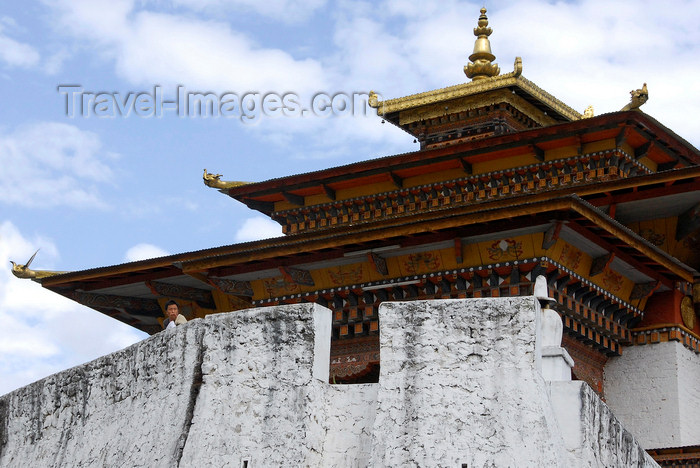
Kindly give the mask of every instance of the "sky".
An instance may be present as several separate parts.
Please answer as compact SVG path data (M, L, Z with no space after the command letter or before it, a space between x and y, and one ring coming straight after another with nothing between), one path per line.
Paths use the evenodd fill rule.
M580 112L592 104L597 115L618 110L629 102L629 92L647 82L650 98L643 110L696 146L700 146L698 77L700 66L700 1L602 1L457 1L413 2L405 0L355 1L295 0L30 0L0 5L0 236L0 394L146 339L146 334L10 274L10 260L23 264L39 249L31 268L73 271L282 235L279 225L202 183L202 170L223 174L222 180L260 181L419 149L412 138L364 107L362 97L372 89L387 99L467 82L462 70L474 45L473 31L482 6L488 7L492 49L503 74L512 71L515 56L523 57L523 76Z

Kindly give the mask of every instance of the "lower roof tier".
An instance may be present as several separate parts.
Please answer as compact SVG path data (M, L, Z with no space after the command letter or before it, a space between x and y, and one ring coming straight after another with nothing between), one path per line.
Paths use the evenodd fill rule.
M677 311L681 299L691 295L699 277L695 270L578 197L570 197L512 205L495 204L487 209L424 214L407 220L393 220L338 230L331 235L323 232L301 234L44 278L40 280L45 287L152 334L161 329L164 303L171 298L180 302L185 315L192 318L219 312L290 302L318 302L336 312L334 335L337 340L372 335L380 328L375 309L381 301L531 294L532 274L546 274L568 329L605 354L620 354L622 346L634 344L634 329L670 323L691 338L690 346L697 346L700 326ZM650 229L643 222L638 229ZM682 250L682 241L674 247Z

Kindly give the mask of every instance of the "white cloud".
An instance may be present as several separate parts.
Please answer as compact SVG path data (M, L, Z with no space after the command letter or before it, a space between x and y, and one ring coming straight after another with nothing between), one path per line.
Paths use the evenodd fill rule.
M43 63L43 70L49 75L54 75L58 73L61 69L65 60L70 56L69 52L65 49L60 49L47 56Z
M261 47L247 36L232 29L225 22L147 10L136 10L133 1L102 0L54 3L49 4L59 13L57 22L63 30L99 46L99 54L114 59L117 72L133 83L146 86L182 84L190 90L204 92L214 90L235 92L240 94L253 91L283 93L289 91L308 93L323 89L323 70L317 61L308 59L298 60L283 50Z
M351 1L339 2L324 19L331 22L332 40L318 48L319 54L302 60L283 50L259 45L252 32L244 33L225 22L228 14L249 9L274 19L303 9L306 16L322 7L321 0L304 3L293 0L254 2L250 0L173 0L187 10L168 8L173 3L124 0L87 1L50 3L59 13L56 23L62 30L95 47L95 52L113 62L116 71L134 84L146 86L184 84L191 90L296 92L306 98L315 91L346 92L375 90L390 98L466 82L462 69L472 50L480 3L449 0L419 5L407 0L391 0L375 3ZM700 94L694 92L700 29L700 2L675 0L662 9L649 0L633 3L596 1L562 2L531 0L494 6L489 11L493 50L504 73L510 72L515 55L523 57L525 76L579 111L592 103L598 114L618 110L628 102L628 91L648 82L651 98L643 109L690 140L696 124L678 109L693 108L700 104ZM346 155L366 147L348 149L347 143L359 141L390 152L406 151L405 141L371 122L348 125L335 119L283 119L247 128L252 134L283 145L312 141L305 153L319 156L342 154ZM207 18L208 11L222 12Z
M184 6L198 11L209 10L214 12L229 11L251 11L260 15L281 21L290 23L299 22L307 19L318 9L325 5L326 0L269 0L265 1L255 0L174 0L173 3Z
M241 228L235 233L234 237L236 242L244 242L270 238L274 237L278 237L282 235L282 229L279 224L267 218L259 217L246 219Z
M4 16L0 21L0 61L12 67L30 68L36 66L40 60L40 55L36 49L30 45L15 40L7 36L3 32L7 25L14 25L14 21Z
M97 135L68 124L47 122L43 122L17 128L13 132L0 131L0 165L3 169L0 173L0 203L5 203L28 207L43 207L70 206L80 208L105 208L106 206L100 195L99 185L111 181L113 173L106 160L115 156L111 153L105 152Z
M144 338L145 334L93 310L89 309L44 288L32 281L15 278L7 267L0 269L0 326L0 395L65 368L80 364L129 345ZM30 267L38 269L50 269L58 254L50 241L39 237L28 239L21 234L14 224L4 220L0 225L0 265L9 265L9 260L25 262L40 244L42 249Z
M125 255L124 260L127 262L132 262L142 260L170 255L170 253L160 247L146 243L140 243L128 249Z

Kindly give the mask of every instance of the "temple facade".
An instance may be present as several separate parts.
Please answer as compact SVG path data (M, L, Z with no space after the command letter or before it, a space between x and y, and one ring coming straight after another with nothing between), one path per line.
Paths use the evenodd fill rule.
M553 309L561 316L564 328L563 346L572 360L571 378L587 382L650 453L671 463L698 458L700 442L700 322L700 151L640 109L649 96L646 85L632 92L630 103L618 112L595 116L590 109L581 114L523 77L523 60L516 58L512 72L502 74L490 47L487 13L483 8L475 30L475 47L464 70L469 81L454 86L384 101L370 92L370 104L381 118L411 134L421 146L417 151L255 183L225 183L205 172L205 184L282 224L284 236L107 267L56 274L35 274L34 279L51 290L151 334L161 331L166 301L176 299L188 320L222 312L285 304L316 303L332 310L331 383L376 383L381 365L378 306L389 301L533 296L535 278L544 275Z

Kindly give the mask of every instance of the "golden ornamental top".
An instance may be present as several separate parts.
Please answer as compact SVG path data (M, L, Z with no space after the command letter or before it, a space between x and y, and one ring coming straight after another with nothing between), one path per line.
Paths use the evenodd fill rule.
M475 81L497 76L500 72L499 66L492 62L496 59L492 53L488 37L492 33L492 29L488 25L488 19L486 15L486 8L481 8L478 23L478 27L474 29L474 35L478 37L475 42L473 52L468 58L472 63L467 64L464 68L464 72L467 77Z

